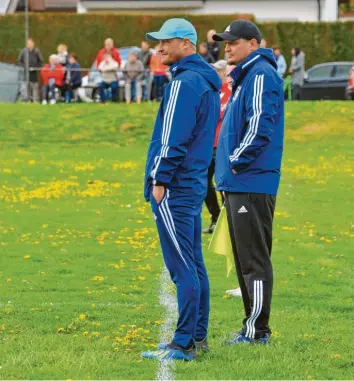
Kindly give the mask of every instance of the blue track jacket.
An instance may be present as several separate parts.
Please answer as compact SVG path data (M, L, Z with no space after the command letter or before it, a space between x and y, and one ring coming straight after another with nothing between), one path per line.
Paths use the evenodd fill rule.
M277 73L277 65L271 49L259 48L233 70L231 74L234 81L232 95L225 112L217 149L215 177L218 190L240 193L260 193L276 195L279 185L284 133L284 104L283 81ZM233 168L238 174L232 173Z
M158 112L152 137L148 152L146 167L144 197L149 202L154 180L165 185L174 195L183 200L184 204L201 205L205 197L207 188L207 173L212 157L214 136L220 112L220 103L219 90L221 86L221 80L215 70L198 55L194 54L183 59L171 66L172 80L167 86Z

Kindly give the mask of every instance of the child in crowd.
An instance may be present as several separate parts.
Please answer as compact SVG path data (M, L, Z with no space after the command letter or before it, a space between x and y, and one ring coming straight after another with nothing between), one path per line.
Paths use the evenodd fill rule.
M69 64L69 57L67 45L63 44L59 44L57 48L58 63L59 63L65 67L67 67Z
M67 68L67 70L64 88L65 90L65 102L68 103L75 99L74 94L74 90L78 89L81 85L82 84L82 80L81 67L78 61L78 57L75 53L71 53L69 57L69 64Z

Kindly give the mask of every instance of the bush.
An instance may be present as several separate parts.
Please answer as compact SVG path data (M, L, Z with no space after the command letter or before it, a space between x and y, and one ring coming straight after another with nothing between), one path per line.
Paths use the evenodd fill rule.
M147 31L157 30L166 19L175 15L139 15L91 13L87 14L57 13L36 13L29 16L30 34L36 42L46 61L48 56L56 51L56 46L60 43L66 43L71 51L76 51L83 67L90 67L98 51L102 46L105 38L112 37L117 46L139 46ZM284 53L288 63L290 59L290 49L295 46L301 47L306 54L306 66L309 67L315 64L327 61L346 60L353 60L354 44L354 22L318 23L280 22L276 23L258 23L260 28L270 48L273 44L279 45ZM24 44L24 14L14 14L0 17L0 61L15 63L19 53ZM208 30L212 28L222 32L234 18L253 18L248 15L237 15L233 17L229 15L185 15L195 26L199 36L199 41L203 41Z

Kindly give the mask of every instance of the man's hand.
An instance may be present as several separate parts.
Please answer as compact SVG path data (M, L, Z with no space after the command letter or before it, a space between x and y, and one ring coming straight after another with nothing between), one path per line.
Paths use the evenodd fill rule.
M237 171L233 169L232 170L233 174L235 174L236 176L237 172Z
M291 75L293 71L292 68L291 69L290 67L288 72L289 72Z
M165 193L165 187L163 186L159 186L155 185L153 188L152 194L157 204L160 204L164 197Z

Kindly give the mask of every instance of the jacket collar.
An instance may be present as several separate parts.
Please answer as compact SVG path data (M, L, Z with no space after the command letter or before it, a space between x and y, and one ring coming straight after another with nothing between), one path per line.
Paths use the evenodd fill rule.
M180 68L182 68L186 62L190 61L192 59L196 57L194 56L198 56L197 54L194 54L187 56L178 61L170 66L170 71L173 77L176 75Z
M231 71L230 75L233 80L233 88L236 88L245 76L249 70L253 67L258 60L261 59L261 53L260 55L257 49L256 51L252 52L248 57L239 64Z

